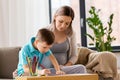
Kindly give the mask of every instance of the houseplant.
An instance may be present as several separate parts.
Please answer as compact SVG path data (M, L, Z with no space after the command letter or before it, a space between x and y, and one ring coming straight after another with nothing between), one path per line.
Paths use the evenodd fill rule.
M103 26L102 20L100 18L98 14L100 11L101 10L96 10L96 9L93 5L89 11L90 17L87 18L86 21L88 25L92 30L94 34L95 35L92 35L88 33L86 35L94 42L90 44L93 45L95 45L95 47L97 50L98 51L111 51L112 50L111 46L111 42L115 40L116 38L113 36L111 36L112 30L113 32L112 26L112 22L114 14L111 14L109 18L109 21L107 23L108 25L107 26Z

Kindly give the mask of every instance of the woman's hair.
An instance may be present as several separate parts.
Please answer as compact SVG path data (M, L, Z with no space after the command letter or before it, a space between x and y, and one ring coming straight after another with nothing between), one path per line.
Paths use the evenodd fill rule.
M49 45L53 44L55 39L54 33L51 31L47 29L43 28L44 29L39 29L37 34L36 37L37 40L45 42Z
M52 27L55 27L52 29L56 29L55 26L55 17L58 16L67 16L71 17L71 18L73 21L74 17L74 12L72 8L68 6L63 6L59 8L54 15L52 23ZM66 31L66 34L69 36L71 36L73 33L72 25L72 20L71 22L69 26Z

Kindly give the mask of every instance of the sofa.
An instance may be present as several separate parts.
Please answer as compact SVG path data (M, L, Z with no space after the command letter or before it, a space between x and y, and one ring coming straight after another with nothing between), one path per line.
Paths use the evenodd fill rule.
M3 47L5 48L0 48L0 79L12 79L12 72L17 68L18 60L18 53L20 49L20 47Z
M3 47L1 48L0 49L0 79L13 79L12 74L13 71L17 68L18 60L18 54L21 48L22 47ZM78 48L78 54L83 53L87 53L88 54L92 52L96 53L95 52L97 51L89 50L91 49L80 47L82 48ZM87 56L82 56L82 58L79 58L81 56L78 56L78 61L80 63L84 65L88 62L88 61L87 57L89 56L85 57ZM119 75L116 77L117 78L113 80L120 80ZM86 58L85 60L81 60L85 58ZM77 62L76 64L78 64ZM102 78L101 80L103 80ZM109 78L108 80L110 80Z

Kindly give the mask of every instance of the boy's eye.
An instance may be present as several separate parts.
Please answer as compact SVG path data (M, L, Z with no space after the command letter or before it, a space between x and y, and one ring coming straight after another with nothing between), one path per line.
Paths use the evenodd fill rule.
M44 49L48 47L43 47Z

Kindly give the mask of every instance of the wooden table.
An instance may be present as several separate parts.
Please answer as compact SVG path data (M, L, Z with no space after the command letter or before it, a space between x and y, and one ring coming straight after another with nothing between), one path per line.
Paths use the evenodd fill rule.
M98 75L96 74L66 74L68 75L64 75L50 76L28 76L16 77L16 79L14 80L98 80Z

